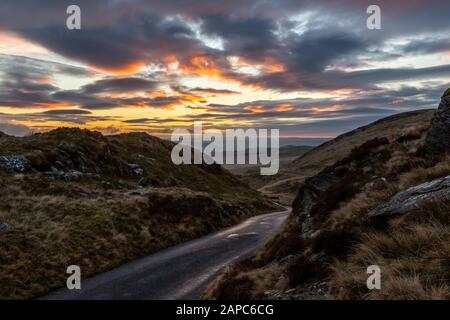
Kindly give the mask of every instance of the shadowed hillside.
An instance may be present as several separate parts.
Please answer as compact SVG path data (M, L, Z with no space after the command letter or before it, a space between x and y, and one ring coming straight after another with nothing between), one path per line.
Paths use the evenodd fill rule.
M274 196L278 196L283 199L286 205L292 202L299 187L306 178L311 177L318 173L322 170L349 155L352 150L365 142L375 138L388 138L423 132L427 129L434 112L433 110L420 110L396 115L385 118L368 125L344 134L315 148L293 161L276 176L267 180L260 190L266 194Z
M231 266L223 276L205 292L204 297L220 299L418 299L450 299L449 279L450 251L450 166L449 149L436 148L446 142L445 138L450 132L449 122L450 98L444 94L437 112L423 111L403 114L382 120L344 135L313 150L293 163L291 170L305 170L307 174L302 178L295 177L299 181L293 206L293 212L285 230L258 252L255 256ZM382 289L370 291L365 283L368 277L367 266L379 265L382 275Z

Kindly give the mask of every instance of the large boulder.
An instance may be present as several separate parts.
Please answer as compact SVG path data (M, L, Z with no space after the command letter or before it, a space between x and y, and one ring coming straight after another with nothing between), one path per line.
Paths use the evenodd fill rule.
M433 158L440 155L450 151L450 87L444 94L441 99L441 102L438 109L433 118L431 124L426 140L425 147L425 153L428 158Z
M442 178L413 187L398 193L387 202L368 213L369 217L386 216L398 214L403 214L409 211L417 208L432 200L443 199L450 199L450 176Z

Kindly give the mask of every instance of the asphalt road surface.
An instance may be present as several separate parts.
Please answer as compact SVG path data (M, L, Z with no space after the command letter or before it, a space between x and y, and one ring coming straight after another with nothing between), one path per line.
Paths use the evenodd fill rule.
M289 209L284 211L271 213L253 217L234 227L181 244L131 262L104 273L82 280L80 290L59 289L41 299L62 300L80 299L84 300L121 299L196 299L211 282L218 277L225 267L231 263L252 253L280 231L290 211Z

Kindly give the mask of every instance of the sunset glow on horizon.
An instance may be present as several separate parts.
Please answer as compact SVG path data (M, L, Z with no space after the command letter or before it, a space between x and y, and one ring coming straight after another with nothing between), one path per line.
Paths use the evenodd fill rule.
M406 1L380 1L384 27L380 30L368 30L366 26L368 1L313 1L230 1L212 6L210 2L200 0L193 3L131 0L98 2L78 1L82 14L82 30L68 30L65 25L67 0L35 7L33 22L22 18L24 5L8 0L0 3L0 131L18 135L65 126L98 130L106 134L135 131L143 131L159 136L168 136L173 129L190 127L194 121L203 121L206 129L222 129L228 127L280 128L281 137L329 138L386 116L415 109L435 108L444 89L449 86L450 64L450 23L445 15L450 6L439 1L418 1L414 7Z

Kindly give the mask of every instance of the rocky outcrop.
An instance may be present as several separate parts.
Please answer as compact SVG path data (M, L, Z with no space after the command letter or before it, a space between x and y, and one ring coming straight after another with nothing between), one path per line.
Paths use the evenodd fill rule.
M450 199L450 175L436 180L419 185L398 193L387 202L368 213L369 217L386 216L398 214L402 214L419 207L429 201L444 198Z
M428 158L433 158L442 154L450 151L450 89L448 89L441 98L441 102L438 109L433 118L431 124L426 140L425 149L425 153Z
M95 179L100 179L101 177L99 174L89 173L72 170L67 171L60 170L52 166L51 171L42 172L46 175L54 179L58 179L68 181L78 181L82 179L82 178Z
M344 201L353 194L368 184L369 175L372 170L373 166L380 162L384 161L389 155L382 150L381 147L389 144L389 140L385 138L376 138L365 142L352 150L348 156L323 170L317 175L307 179L301 186L293 203L293 213L306 213L306 220L310 216L324 216L328 213L337 208L340 202ZM384 177L379 181L373 181L372 190L381 190L388 182Z
M9 155L7 156L0 156L0 167L8 172L25 172L31 169L30 163L26 157L22 155Z
M141 167L140 165L136 164L127 164L127 166L130 172L134 175L138 176L142 176L144 175L144 171Z
M303 210L307 212L316 203L318 196L330 188L334 184L339 181L339 177L335 176L331 171L326 173L322 173L306 180L299 190L296 198L294 202L294 208L298 211Z

